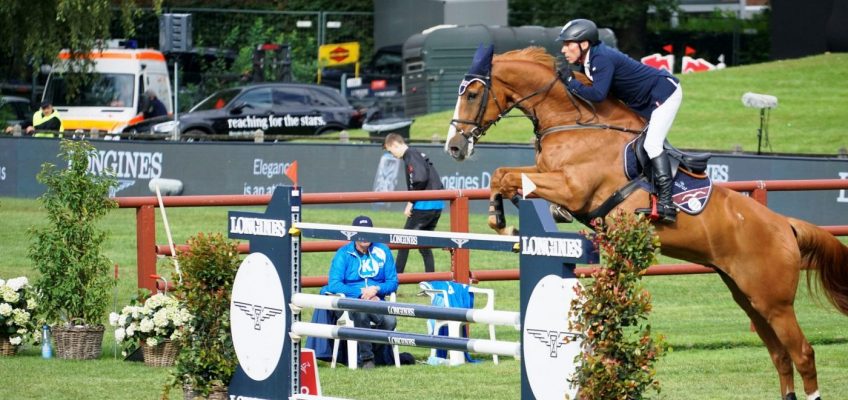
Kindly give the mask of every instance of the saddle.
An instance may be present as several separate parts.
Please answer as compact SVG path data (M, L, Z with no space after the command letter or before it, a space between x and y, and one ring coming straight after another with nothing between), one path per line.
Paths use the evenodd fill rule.
M711 153L686 153L674 147L665 139L663 146L669 158L672 174L674 177L676 175L678 168L682 168L693 174L702 174L706 171L708 162L711 156ZM630 171L626 171L631 180L638 175L638 172L643 172L647 175L651 168L650 158L644 148L645 134L640 134L630 145L636 156L638 166L638 170L636 174L631 174ZM625 162L625 167L629 164Z
M669 157L673 176L672 193L672 199L679 210L691 215L697 215L705 208L712 191L712 182L706 174L707 163L712 154L707 153L693 154L684 153L665 141L664 149ZM655 189L649 178L651 174L650 160L644 148L645 135L643 134L625 145L624 154L624 174L628 180L627 184L617 190L600 205L595 209L584 215L574 214L574 217L586 225L597 217L603 218L614 208L637 190L643 190L649 193L655 193ZM561 219L557 221L568 222Z

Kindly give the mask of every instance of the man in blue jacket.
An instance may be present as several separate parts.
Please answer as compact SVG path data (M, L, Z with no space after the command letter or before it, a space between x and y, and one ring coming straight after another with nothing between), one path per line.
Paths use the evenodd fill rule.
M349 298L357 298L365 300L380 301L387 295L396 291L398 287L398 282L395 264L391 251L385 244L355 240L341 247L336 252L329 271L328 284L321 289L320 294L332 293L344 295ZM373 328L387 330L394 330L396 325L396 317L389 315L371 314L359 312L349 312L356 328ZM363 368L374 368L374 355L371 342L360 341L358 345L359 361ZM368 216L357 216L353 222L353 226L372 227L373 223Z
M592 82L591 86L584 85L574 78L570 68L562 68L560 74L569 91L587 100L594 102L602 102L610 94L622 101L635 112L649 121L644 147L651 161L654 182L658 195L657 211L662 222L675 223L677 211L672 201L672 177L669 160L662 147L682 100L682 89L677 78L665 71L647 66L600 42L597 28L594 22L584 19L576 19L569 22L563 27L557 40L563 43L561 51L569 63L582 65L584 73ZM650 212L650 209L640 209L636 212Z

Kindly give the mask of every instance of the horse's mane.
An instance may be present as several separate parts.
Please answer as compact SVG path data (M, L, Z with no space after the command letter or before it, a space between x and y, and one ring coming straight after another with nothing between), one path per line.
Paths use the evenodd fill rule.
M515 50L493 56L493 62L502 61L524 61L536 63L554 72L556 62L554 57L547 53L544 48L537 46L533 46L518 50Z

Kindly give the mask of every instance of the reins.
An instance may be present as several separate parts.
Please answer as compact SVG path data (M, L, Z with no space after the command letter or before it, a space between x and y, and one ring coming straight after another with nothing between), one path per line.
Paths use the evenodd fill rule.
M477 80L484 86L483 97L474 120L452 119L451 126L460 123L474 126L470 132L459 130L460 134L470 141L477 141L490 127L494 125L502 118L513 117L508 115L513 109L518 108L523 103L532 98L543 94L547 95L556 83L561 80L559 71L549 83L516 101L511 105L505 108L501 107L492 87L490 75L470 75L473 80ZM636 134L640 134L644 130L636 130L619 126L591 122L598 120L596 108L592 102L565 88L570 101L579 114L575 124L554 126L540 131L535 111L535 106L529 107L523 117L530 119L533 125L537 152L541 147L541 140L546 136L553 133L585 129L609 129ZM498 108L498 115L495 119L488 121L483 121L488 102L489 93L492 92L495 103ZM582 122L583 114L578 101L591 110L592 114L588 122Z

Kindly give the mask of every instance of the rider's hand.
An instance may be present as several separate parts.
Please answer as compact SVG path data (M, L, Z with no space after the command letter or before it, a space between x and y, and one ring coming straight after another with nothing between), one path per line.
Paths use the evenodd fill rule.
M558 75L563 82L568 83L573 79L573 72L568 63L564 63L562 64L561 64L558 71Z

